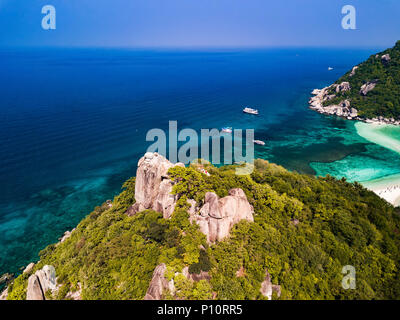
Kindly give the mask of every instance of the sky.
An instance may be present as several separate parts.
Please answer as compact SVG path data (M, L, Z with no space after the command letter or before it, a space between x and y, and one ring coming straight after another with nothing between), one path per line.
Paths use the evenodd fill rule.
M238 0L0 0L0 46L51 46L74 47L254 47L285 47L289 46L304 47L362 47L393 46L396 41L400 39L400 0L394 0ZM344 5L353 5L356 9L356 30L343 30L341 22L344 16L341 11ZM42 19L45 15L41 13L43 5L53 5L56 10L56 30L46 30L42 29Z

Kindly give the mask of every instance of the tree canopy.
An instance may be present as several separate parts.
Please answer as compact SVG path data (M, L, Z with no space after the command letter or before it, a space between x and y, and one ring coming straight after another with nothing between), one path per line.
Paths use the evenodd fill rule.
M398 268L400 264L400 220L398 210L357 183L351 183L328 176L323 178L299 174L262 160L255 160L255 171L249 176L235 176L235 165L217 168L207 164L209 176L199 173L195 165L186 168L176 167L170 170L170 176L177 182L173 192L181 194L173 215L168 221L158 212L147 210L130 217L124 213L134 202L135 178L125 182L123 191L114 200L111 208L106 204L98 207L82 221L67 240L56 245L50 245L40 253L40 261L31 273L20 275L9 288L9 299L25 299L28 276L46 264L55 266L60 287L57 293L48 297L52 299L65 299L68 292L76 290L82 285L82 299L143 299L152 277L154 268L161 263L166 263L168 280L173 279L177 290L175 296L165 292L165 298L192 299L266 299L259 291L267 269L273 284L280 284L282 293L279 299L395 299L400 297L400 282ZM195 198L200 205L206 191L213 191L221 197L226 196L231 188L242 188L254 209L254 223L243 221L234 226L229 237L210 246L196 224L191 224L187 210L189 206L187 200ZM342 268L347 265L355 266L356 274L356 290L345 290L342 286ZM210 279L192 282L180 273L184 267L189 267L189 273L209 272Z

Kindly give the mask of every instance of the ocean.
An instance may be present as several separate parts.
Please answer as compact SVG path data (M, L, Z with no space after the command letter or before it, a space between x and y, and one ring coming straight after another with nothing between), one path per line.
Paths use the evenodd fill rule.
M54 243L67 230L71 230L96 206L118 194L124 181L135 174L137 162L151 143L145 141L146 132L153 128L167 129L169 120L178 121L178 128L208 129L228 126L240 129L255 129L255 138L266 141L266 146L255 146L256 157L266 159L302 173L345 177L351 181L365 181L400 173L400 157L396 151L370 141L359 135L354 122L321 115L308 109L307 102L313 89L329 85L354 66L381 49L306 49L302 48L258 49L163 50L20 48L16 49L0 49L0 259L0 275L7 272L17 273L30 262L38 260L38 252L49 244ZM259 116L244 115L241 110L247 105L256 107L260 112Z

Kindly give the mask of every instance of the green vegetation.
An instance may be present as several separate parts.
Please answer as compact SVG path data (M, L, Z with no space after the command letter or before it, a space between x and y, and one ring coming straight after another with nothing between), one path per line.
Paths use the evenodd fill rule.
M235 176L235 165L218 168L207 165L209 177L198 172L194 166L187 168L176 167L170 170L170 175L178 182L173 191L182 195L170 220L163 219L161 214L148 210L129 217L124 213L134 202L134 179L127 181L121 194L114 199L112 208L105 204L97 208L80 223L69 239L57 245L50 245L40 253L40 262L32 272L48 264L55 266L61 288L52 299L63 299L82 284L82 299L143 299L155 268L160 262L167 265L167 280L173 279L177 290L176 298L193 299L266 299L259 292L267 268L271 275L273 283L281 285L282 291L281 299L391 299L400 297L400 282L398 268L400 260L400 214L389 204L358 184L352 184L331 177L319 178L289 172L281 167L262 160L255 160L256 170L249 176ZM227 195L230 188L243 188L255 211L255 223L242 221L233 228L228 239L210 246L196 224L189 223L187 199L196 199L200 204L206 191L212 190L222 197ZM356 267L357 290L344 290L341 285L342 277L341 270L346 264ZM18 277L9 289L9 299L25 299L28 273ZM206 271L212 279L192 282L180 273L184 267L189 267L189 272L195 274ZM165 293L166 298L172 299L171 294Z
M359 65L353 76L351 76L351 69L335 83L350 82L351 90L338 95L337 97L324 103L326 105L337 104L346 99L350 100L351 106L357 109L361 117L368 118L372 118L381 116L388 118L400 119L400 41L398 41L394 47L386 50L376 55L372 55L369 59ZM376 87L365 96L360 94L360 90L361 86L368 82L374 81L378 81ZM390 61L387 63L383 62L381 57L386 54L390 54ZM332 91L331 93L337 93Z

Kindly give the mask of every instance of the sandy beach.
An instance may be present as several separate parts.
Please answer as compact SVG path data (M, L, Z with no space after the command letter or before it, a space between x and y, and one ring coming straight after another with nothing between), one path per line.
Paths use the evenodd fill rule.
M398 175L393 175L381 178L374 180L363 182L360 183L367 188L374 192L381 197L387 201L395 206L400 206L400 174L396 174Z
M394 151L400 154L400 128L396 126L384 124L356 122L355 126L359 135L371 142L381 145L381 146ZM400 173L373 180L361 182L362 185L371 190L384 199L395 206L400 206Z
M367 140L382 146L383 147L394 151L400 154L400 127L398 126L385 124L375 123L370 123L358 122L354 124L358 134Z

